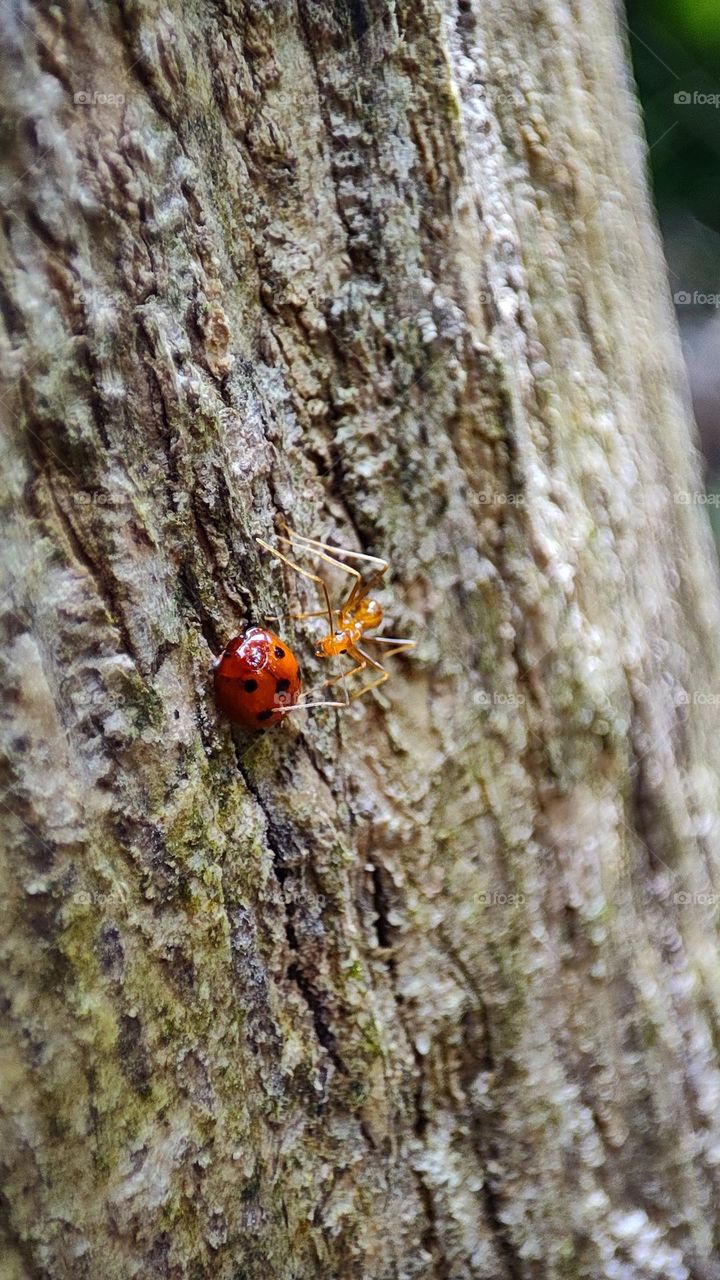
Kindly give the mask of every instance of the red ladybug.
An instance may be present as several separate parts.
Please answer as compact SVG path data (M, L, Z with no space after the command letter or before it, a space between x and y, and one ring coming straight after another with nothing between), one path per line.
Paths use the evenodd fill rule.
M230 640L215 664L214 677L216 700L219 707L231 720L253 730L259 730L272 726L283 719L283 709L296 705L301 691L301 681L298 663L288 645L272 632L261 627L252 627Z

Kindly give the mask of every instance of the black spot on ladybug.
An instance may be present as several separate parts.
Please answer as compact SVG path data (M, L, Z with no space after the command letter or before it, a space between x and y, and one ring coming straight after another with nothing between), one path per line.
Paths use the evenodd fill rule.
M248 679L244 681L243 686L245 692L250 693L254 692L258 688L258 684L256 680L252 679Z
M278 692L284 692L288 690L290 685L289 679L285 678L281 678L276 681L276 687Z
M283 659L285 656L285 651L279 646L275 646L274 650L275 656L279 659Z
M259 721L263 721L267 720L271 717L273 713L272 709L265 709L257 714L257 718Z

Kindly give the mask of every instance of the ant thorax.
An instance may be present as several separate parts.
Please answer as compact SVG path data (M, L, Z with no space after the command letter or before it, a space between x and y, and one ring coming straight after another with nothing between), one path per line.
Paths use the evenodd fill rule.
M362 632L356 626L329 634L320 641L316 650L316 657L336 657L347 652L348 648L359 639Z
M338 629L322 639L316 652L318 656L339 656L358 644L366 631L378 627L383 619L383 609L376 600L364 599L353 605L346 605L337 612Z

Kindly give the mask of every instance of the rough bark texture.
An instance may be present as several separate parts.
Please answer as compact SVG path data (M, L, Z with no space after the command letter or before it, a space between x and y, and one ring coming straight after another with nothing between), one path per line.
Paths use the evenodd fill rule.
M689 431L684 381L645 184L643 151L618 16L604 0L329 1L167 0L18 4L2 8L6 56L1 188L4 399L4 721L3 1056L4 1280L199 1280L519 1280L588 1277L710 1280L720 1274L720 1080L717 1036L720 987L714 890L718 874L718 602ZM209 662L242 622L284 609L297 589L254 545L254 534L273 537L280 520L392 558L391 630L418 636L417 655L396 661L394 681L348 714L316 711L252 743L216 715ZM285 628L314 680L310 625Z

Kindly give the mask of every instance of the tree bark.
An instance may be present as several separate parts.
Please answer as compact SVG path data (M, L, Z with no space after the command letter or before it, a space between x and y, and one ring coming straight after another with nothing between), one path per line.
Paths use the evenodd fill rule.
M1 187L4 537L3 1054L4 1274L8 1279L523 1280L584 1277L718 1280L720 1235L718 872L718 595L680 357L644 173L645 156L618 14L600 0L294 3L68 0L63 6L20 3L3 11L6 103ZM393 681L346 712L310 711L255 740L231 728L214 709L210 660L242 625L314 597L258 550L254 536L275 540L281 522L391 559L390 633L416 636L416 654L392 660ZM284 625L311 684L328 672L313 656L311 624Z

